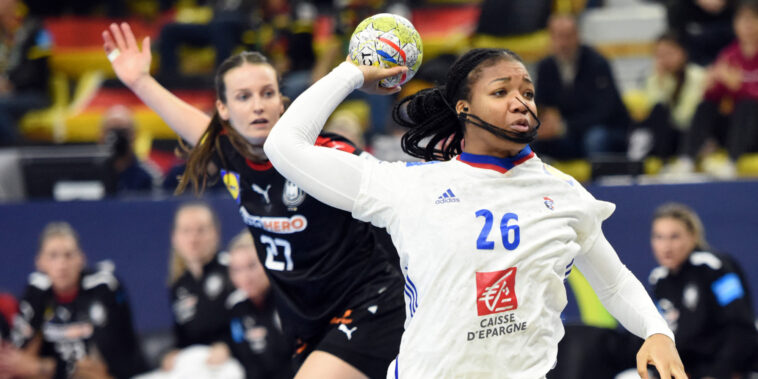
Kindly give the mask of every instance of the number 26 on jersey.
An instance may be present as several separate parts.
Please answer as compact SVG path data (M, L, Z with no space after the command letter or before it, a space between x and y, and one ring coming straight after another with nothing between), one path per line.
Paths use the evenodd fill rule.
M520 243L520 229L518 225L518 214L508 212L504 214L500 220L500 232L502 244L506 250L515 250ZM484 224L476 242L477 249L482 250L493 250L495 246L495 241L490 240L490 236L495 216L489 209L479 209L475 214L477 218L484 217Z

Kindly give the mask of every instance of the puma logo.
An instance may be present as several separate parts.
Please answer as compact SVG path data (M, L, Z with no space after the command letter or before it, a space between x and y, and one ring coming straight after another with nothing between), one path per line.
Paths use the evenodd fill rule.
M353 327L352 329L348 329L348 327L344 324L340 324L338 328L338 330L339 330L345 333L349 341L350 339L351 341L352 334L356 329L357 331L357 327Z
M270 204L270 201L268 192L271 186L270 183L265 189L265 190L260 187L257 184L253 184L252 187L253 190L263 196L264 200L266 204Z

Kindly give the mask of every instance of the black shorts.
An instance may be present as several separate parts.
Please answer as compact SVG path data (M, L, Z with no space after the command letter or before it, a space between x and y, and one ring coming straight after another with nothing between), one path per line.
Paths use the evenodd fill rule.
M313 338L300 344L296 347L295 368L299 369L305 359L311 352L316 350L326 352L337 357L353 366L370 378L385 378L388 366L398 354L400 341L404 328L405 314L404 301L402 291L402 282L398 281L376 296L353 306L349 306L343 311L333 317L328 325L318 338Z

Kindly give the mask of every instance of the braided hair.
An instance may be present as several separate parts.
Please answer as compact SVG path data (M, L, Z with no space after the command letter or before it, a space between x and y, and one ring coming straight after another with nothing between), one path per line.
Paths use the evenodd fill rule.
M464 135L464 128L454 107L460 99L470 100L471 84L478 79L482 68L490 66L502 60L523 62L521 58L511 50L498 48L480 48L471 50L457 59L448 71L444 85L424 90L403 99L393 108L393 118L396 123L410 129L402 136L401 143L403 151L412 156L426 160L448 160L462 152L462 143Z

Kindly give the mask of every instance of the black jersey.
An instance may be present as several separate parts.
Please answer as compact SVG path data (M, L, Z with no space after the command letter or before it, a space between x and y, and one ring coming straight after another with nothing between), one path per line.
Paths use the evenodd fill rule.
M295 184L278 173L269 162L258 164L248 160L236 151L227 137L222 135L220 141L222 153L214 162L219 165L221 178L238 204L242 219L253 235L258 254L269 276L286 335L306 340L318 334L332 318L348 304L374 294L391 281L402 281L376 243L371 225L353 219L350 213L324 204L308 195ZM359 155L363 152L346 140L334 134L322 133L315 144Z
M107 364L109 373L118 378L129 378L146 370L147 366L141 352L136 334L133 327L129 302L125 291L109 267L103 266L97 271L86 270L82 272L78 291L73 299L59 299L52 291L50 278L44 274L36 272L30 275L30 280L20 304L20 312L14 321L13 340L19 347L23 347L37 335L41 335L42 341L40 356L56 358L56 369L55 378L67 378L72 374L77 361L87 355L91 355L101 358Z
M293 377L290 364L293 353L293 346L283 335L279 318L274 308L271 296L267 296L266 300L260 307L255 305L247 296L245 292L238 290L231 294L227 300L227 306L230 310L229 337L228 344L234 357L244 366L247 379L281 379Z
M658 307L675 335L677 348L687 371L693 377L731 378L732 373L744 370L751 353L755 351L757 339L749 288L738 265L726 255L703 252L693 252L678 271L674 273L662 267L655 268L649 277Z
M214 258L203 266L202 276L196 279L188 270L172 284L170 293L172 307L174 315L174 330L176 341L176 347L183 348L195 344L209 345L224 340L228 330L228 316L225 304L227 297L234 290L228 275L228 254L218 252Z

